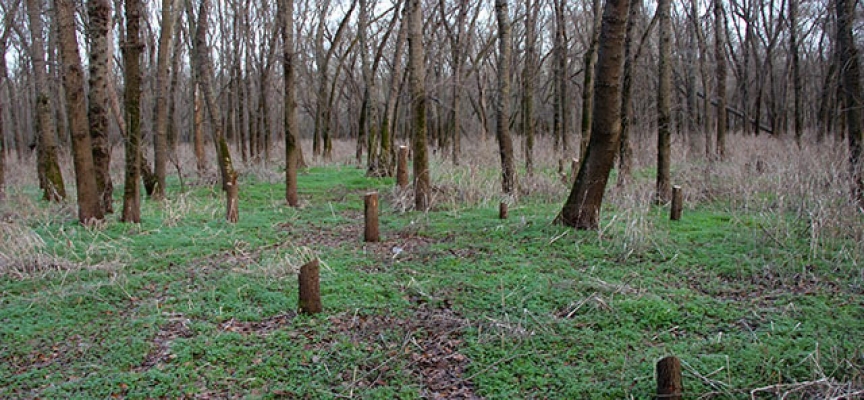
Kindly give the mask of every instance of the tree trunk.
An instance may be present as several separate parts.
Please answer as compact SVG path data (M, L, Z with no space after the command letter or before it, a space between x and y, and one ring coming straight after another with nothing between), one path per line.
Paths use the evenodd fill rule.
M716 82L715 95L717 100L716 137L716 146L717 156L721 159L725 159L725 140L727 131L726 92L726 66L725 43L724 39L725 33L725 21L722 0L714 0L714 11L715 39L714 48L715 54Z
M512 141L509 130L510 109L509 105L510 97L510 67L512 50L511 43L511 28L507 0L496 0L495 9L498 26L499 49L498 72L498 95L496 101L496 111L497 117L496 130L502 167L502 190L505 194L512 195L517 191L516 181L516 175Z
M412 142L414 157L413 169L415 196L415 209L419 211L428 211L430 204L431 190L429 164L427 149L426 120L426 110L427 102L425 86L425 70L421 0L408 0L409 9L407 13L408 21L409 66L412 107Z
M625 32L630 0L607 0L604 9L602 26L598 52L597 79L594 96L595 111L592 127L592 135L585 157L582 162L576 181L558 218L559 223L579 229L599 229L600 210L608 178L619 146L620 134L620 83L623 63Z
M522 126L525 143L525 166L527 175L532 177L534 171L533 154L535 130L534 111L534 98L536 74L536 19L539 12L539 1L526 0L525 5L526 9L525 26L525 59L523 68L522 85L522 108L521 112L522 120Z
M632 173L632 163L633 151L629 134L631 122L630 118L632 107L632 89L633 73L635 61L633 42L635 39L635 30L636 20L641 10L642 0L630 0L630 5L629 14L625 31L624 58L623 74L621 94L621 134L618 159L618 166L617 185L623 187L628 183Z
M202 0L200 6L194 41L194 55L193 60L196 77L200 85L204 101L207 107L217 152L217 160L222 180L222 186L226 194L226 220L230 223L236 223L239 219L239 187L237 183L237 173L234 169L228 144L223 132L223 128L220 119L222 114L212 85L213 75L212 63L210 59L210 52L206 37L209 21L210 0Z
M790 43L792 77L793 81L793 126L796 142L800 148L803 133L803 112L802 108L803 94L803 85L800 68L800 59L798 45L799 36L798 21L798 0L789 0L788 10L790 29L789 37Z
M33 83L36 94L35 121L36 128L37 162L37 171L40 187L43 191L43 199L48 201L57 202L64 200L66 196L66 191L58 161L57 151L56 128L51 109L51 104L48 89L48 81L46 70L43 19L43 0L27 0L27 11L30 24L31 40L31 62L33 70Z
M408 31L405 21L407 17L407 5L402 11L402 19L396 41L389 87L383 118L381 124L381 149L379 153L379 160L378 164L383 168L386 176L393 176L395 167L393 146L397 123L396 122L396 107L398 102L400 85L402 81L402 65L401 58Z
M5 140L6 136L4 120L3 98L0 95L0 202L4 201L6 197L6 182L5 178L6 160L6 153ZM0 39L0 94L2 92L7 72L7 66L5 57L7 48L6 45L6 39L5 36ZM6 30L9 29L7 25Z
M139 0L125 0L126 34L125 42L122 49L124 66L124 106L126 118L127 133L125 144L125 161L124 198L122 216L122 221L129 223L140 223L141 214L140 207L141 147L141 109L140 105L141 93L141 81L140 56L142 45L140 41L140 22L142 5Z
M294 5L294 0L281 0L278 2L279 12L282 19L284 91L285 104L284 117L286 152L286 187L285 198L289 206L294 207L299 206L297 178L300 143L299 138L297 115L295 68L294 21L293 17Z
M168 119L170 103L168 99L170 95L169 59L173 34L174 13L176 0L162 0L162 25L160 29L156 77L155 133L154 138L154 169L156 184L152 196L153 200L160 200L164 198L165 192L168 153Z
M659 84L657 98L658 120L657 169L655 201L661 204L671 201L671 179L670 175L671 153L672 104L672 60L671 56L672 36L671 13L671 0L659 0L658 5L659 47Z
M197 170L199 177L205 174L207 167L206 154L204 146L204 107L202 99L202 91L199 82L196 81L193 86L193 105L194 109L193 126L193 144Z
M108 80L112 79L111 70L113 50L111 7L109 0L88 0L90 55L89 100L88 116L90 124L90 134L93 148L92 152L96 177L97 189L100 193L101 205L105 213L113 213L113 185L110 172L111 148L108 136L109 132L109 113Z
M59 44L61 57L65 70L63 74L63 84L69 113L71 133L71 140L75 173L76 177L79 221L86 226L104 218L100 201L100 195L97 189L87 111L86 97L84 91L84 76L78 46L75 23L75 5L72 0L57 0L55 4L59 34Z
M580 160L585 158L587 147L590 141L593 116L594 109L593 102L594 97L593 93L595 85L596 64L598 55L599 39L601 27L601 14L602 0L594 0L592 9L594 17L591 40L589 48L584 56L584 67L583 71L584 77L583 81L581 131L580 151L579 156Z
M853 200L857 202L859 207L864 208L864 166L862 166L862 142L864 142L864 129L862 129L861 75L857 49L855 45L853 33L853 26L855 11L855 2L850 0L836 0L837 30L837 49L839 53L840 65L844 66L841 75L845 100L844 115L845 113L849 150L849 163Z
M554 91L553 108L553 134L556 145L560 144L564 157L568 158L569 144L570 104L568 92L567 65L567 43L564 10L564 0L553 0L555 11L555 31L553 45L553 87Z

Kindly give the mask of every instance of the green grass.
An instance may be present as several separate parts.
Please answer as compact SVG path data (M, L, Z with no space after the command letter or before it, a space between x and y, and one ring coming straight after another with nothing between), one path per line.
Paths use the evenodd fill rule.
M664 208L653 208L642 217L642 231L610 206L604 210L602 233L573 231L550 223L561 205L528 196L512 207L509 220L497 220L497 210L482 207L446 208L425 214L393 211L390 180L369 179L357 168L315 167L300 175L301 210L284 207L282 185L246 180L242 183L240 223L225 223L221 193L208 186L193 187L162 204L145 201L141 225L120 224L113 216L103 228L82 228L70 216L17 222L45 241L39 253L66 261L68 266L0 276L0 398L102 398L114 395L136 398L197 396L415 398L448 393L429 378L436 369L454 370L474 394L491 398L649 398L654 391L653 364L667 354L682 358L687 394L745 398L753 388L828 379L862 388L864 376L864 303L861 261L853 256L826 257L857 245L833 240L833 249L814 258L805 232L791 228L783 238L765 234L795 221L757 213L734 213L723 204L705 204L686 210L682 222L669 222ZM321 258L324 316L296 316L296 268L312 255ZM372 189L381 191L382 244L362 244L362 194Z

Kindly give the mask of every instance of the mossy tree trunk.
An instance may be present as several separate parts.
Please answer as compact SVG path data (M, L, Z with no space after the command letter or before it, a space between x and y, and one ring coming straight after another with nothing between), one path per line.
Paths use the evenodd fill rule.
M415 209L419 211L427 211L430 205L431 189L428 154L427 149L426 114L427 102L425 84L425 66L424 61L423 26L421 0L408 0L407 23L409 32L408 36L409 52L408 67L410 76L410 87L412 103L412 144L414 156L413 168L415 197Z
M101 205L105 213L113 213L113 184L110 172L111 150L109 139L109 113L108 80L112 78L111 73L113 50L111 29L112 23L112 9L109 0L88 0L87 6L89 19L88 32L90 47L90 63L88 116L90 124L90 133L93 149L93 156L97 188L100 194Z
M125 0L126 37L122 48L124 68L124 103L127 131L125 146L125 165L123 207L121 221L129 223L139 223L141 218L140 203L141 155L141 73L140 66L142 45L140 41L140 33L142 5L139 0Z
M300 147L297 116L295 65L294 22L293 16L294 0L279 0L278 4L280 16L282 20L283 55L284 93L285 105L284 113L286 165L286 187L285 198L289 206L296 208L299 204L297 178Z
M498 62L498 95L496 101L496 111L497 117L496 130L502 167L502 191L506 194L514 194L517 190L515 165L512 140L509 130L510 110L509 103L510 99L510 65L512 58L511 27L509 13L509 8L506 0L496 0L495 9L498 28L499 57Z
M60 56L65 69L62 81L67 104L71 135L71 141L78 201L78 216L81 223L87 225L103 219L104 216L96 183L89 123L87 113L87 101L84 90L84 75L80 56L75 21L75 3L71 0L55 0L55 9L58 28L58 33Z
M625 32L630 0L607 0L604 9L598 50L597 81L594 94L595 109L590 142L573 187L557 221L565 225L581 229L598 229L599 225L600 210L608 178L618 150L620 137L620 84L623 64Z
M657 96L657 105L658 113L657 168L655 202L666 203L671 200L671 185L670 180L672 113L672 59L671 55L672 37L671 8L671 0L658 0L659 49L659 82Z
M40 187L43 191L43 199L47 201L59 202L66 198L66 191L58 161L57 150L56 128L55 121L52 114L50 98L48 92L48 79L46 73L44 27L42 17L44 13L43 0L27 0L27 10L31 33L30 54L33 73L33 82L36 98L35 114L37 163L37 171Z
M202 93L203 99L206 105L217 151L217 160L222 180L222 187L226 194L226 220L231 223L236 223L239 219L239 187L237 181L237 173L234 169L229 147L223 131L221 120L222 113L212 85L213 75L212 63L210 59L210 52L206 37L209 23L210 0L202 0L200 4L194 39L194 47L193 68Z

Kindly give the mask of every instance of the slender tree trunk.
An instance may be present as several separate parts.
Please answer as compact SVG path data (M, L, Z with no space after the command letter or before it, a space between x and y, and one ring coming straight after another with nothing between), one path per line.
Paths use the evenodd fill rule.
M713 6L714 10L715 44L714 42L716 83L715 94L717 104L716 108L717 112L716 125L716 146L717 156L721 159L725 159L725 140L727 131L726 92L726 75L725 34L725 21L723 7L724 2L721 0L714 0Z
M861 75L857 49L854 42L853 29L855 10L855 2L850 0L836 0L837 30L837 50L839 54L840 65L844 66L841 75L846 104L844 110L847 130L849 150L849 163L853 200L864 210L864 165L862 165L862 142L864 142L864 129L862 129L862 122Z
M285 103L284 117L286 152L286 187L285 198L289 206L294 207L299 206L297 179L300 143L297 120L296 87L294 67L295 56L294 33L294 20L293 16L294 6L294 0L279 0L278 5L282 22L283 56L284 89Z
M182 57L183 48L182 43L182 30L179 24L175 24L175 30L171 74L171 80L168 98L168 125L167 136L168 156L172 163L179 167L179 161L177 158L177 144L180 138L175 114L177 109L176 102L177 91L179 86L180 61ZM174 11L179 13L179 10Z
M402 19L397 36L393 58L391 74L385 109L381 125L381 149L379 155L379 165L383 166L386 176L393 176L395 167L394 156L395 150L393 146L397 123L396 122L396 107L398 102L400 85L402 81L402 65L401 58L408 31L405 21L407 17L408 6L402 9Z
M45 57L46 51L44 39L43 8L43 0L27 0L28 16L30 24L31 40L31 62L33 70L33 82L36 93L36 104L35 115L37 154L37 173L39 177L40 187L43 191L43 199L48 201L57 202L64 200L66 196L66 191L58 161L55 119L52 115L48 86Z
M594 94L593 96L596 64L598 56L599 39L601 27L601 14L602 0L594 0L593 5L594 21L592 31L592 36L589 48L584 57L584 68L583 72L584 76L583 84L581 130L582 135L580 145L580 151L579 155L580 159L584 159L586 155L587 147L590 141L594 107L593 104Z
M426 112L427 102L425 86L425 70L421 0L408 0L408 8L407 15L408 19L409 69L412 104L412 144L414 156L413 168L415 196L415 209L419 211L428 211L430 205L431 189L429 163L427 149L426 120Z
M199 176L203 176L207 169L207 164L205 148L204 127L204 107L202 97L202 90L199 82L195 79L193 90L193 105L194 109L193 124L193 142L194 152L196 159L196 167Z
M79 52L75 23L75 5L72 0L56 0L55 4L59 34L59 45L61 58L64 66L63 83L70 118L71 140L77 189L79 222L86 225L102 220L104 216L100 202L100 195L97 189L87 111L86 97L84 91L84 75Z
M792 77L793 81L793 126L796 142L800 148L803 133L803 83L801 78L800 63L800 59L798 45L799 36L798 21L798 0L789 0L788 11L790 30L789 36L790 44Z
M2 94L0 97L0 203L6 199L6 181L5 177L7 149L5 145L6 137L6 130L5 132L3 101ZM6 38L0 38L0 94L2 93L7 73L6 54L7 47L6 44ZM5 29L9 29L8 25Z
M124 100L127 130L125 150L125 161L124 198L122 216L122 221L129 223L140 223L141 216L140 205L141 147L141 109L140 105L141 95L141 83L140 56L142 45L140 41L140 24L142 3L138 0L125 0L126 36L123 48L124 76Z
M536 80L536 19L539 12L539 1L525 0L526 11L525 24L525 57L522 81L522 108L521 112L522 120L522 126L525 143L525 164L527 176L533 176L534 169L533 158L534 139L535 133L534 96Z
M230 223L236 223L239 219L239 207L238 203L239 189L237 179L237 173L234 169L228 144L224 134L220 119L222 114L213 87L213 71L209 48L206 37L209 21L210 0L202 0L200 6L194 41L195 56L193 58L195 74L200 85L204 101L207 107L210 121L213 132L223 189L226 193L226 220Z
M506 194L515 194L517 187L515 166L512 141L509 130L510 109L509 105L510 99L510 67L512 50L511 43L511 28L507 0L496 0L495 5L496 17L498 24L499 51L498 70L498 95L496 101L496 112L497 116L496 127L496 134L498 141L502 167L502 191Z
M559 223L579 229L598 229L599 225L600 210L608 178L619 146L620 134L620 84L623 65L625 31L629 7L629 0L607 0L604 8L601 34L599 42L597 69L598 73L594 96L595 111L590 142L572 190L558 218Z
M175 0L162 0L162 25L160 29L156 77L155 133L154 138L154 170L156 182L152 198L157 201L164 198L166 181L167 163L169 157L168 144L168 126L170 86L169 56L171 52L175 7Z
M553 108L553 135L555 139L556 145L560 144L565 159L569 150L569 138L570 108L567 73L567 44L564 9L564 0L553 0L555 10L555 31L553 45L553 87L554 91Z
M642 0L630 0L630 6L628 19L625 30L624 57L623 76L621 94L621 132L620 145L618 159L618 166L617 185L623 187L629 182L632 172L632 163L633 151L629 133L631 123L630 118L632 107L632 85L635 60L633 44L635 40L635 27L637 18L641 10Z
M111 148L108 137L109 131L109 109L108 80L112 79L111 72L113 49L111 7L109 0L88 0L90 54L89 101L88 116L90 124L90 134L93 148L92 152L96 177L97 190L99 190L102 208L105 213L113 213L113 185L110 172Z
M672 61L671 56L672 36L671 13L671 0L658 0L659 49L659 84L657 98L658 120L657 169L655 201L662 204L671 201L671 179L670 174L671 152L672 104Z

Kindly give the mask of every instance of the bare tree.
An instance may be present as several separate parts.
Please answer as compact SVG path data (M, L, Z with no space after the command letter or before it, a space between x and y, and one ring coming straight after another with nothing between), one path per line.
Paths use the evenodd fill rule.
M105 213L113 213L113 185L110 172L111 148L108 136L109 132L109 103L108 82L111 78L111 69L113 54L111 6L109 0L88 0L88 14L89 18L88 35L90 46L90 63L88 116L90 124L90 133L93 149L93 156L97 188L100 194L101 204Z
M89 123L87 115L87 107L84 89L84 76L78 46L75 24L75 6L72 0L55 0L60 55L65 69L63 76L63 85L67 103L71 134L71 140L77 189L79 221L83 224L90 224L103 219L104 215L100 201L100 195L97 189L94 167Z
M725 26L725 22L723 4L723 0L713 0L714 16L714 36L715 41L714 45L715 59L715 76L716 80L715 95L717 104L716 108L717 112L716 125L716 146L717 156L723 159L725 156L725 141L727 128L726 95L726 69Z
M843 68L841 73L845 106L844 111L848 137L850 174L852 181L852 194L859 207L864 209L864 165L862 165L862 142L864 142L864 129L862 129L862 116L861 109L862 105L861 92L861 75L858 51L855 45L853 33L853 25L856 1L844 0L837 0L835 5L837 20L837 50L840 62Z
M672 39L671 8L671 0L658 0L659 47L659 85L657 94L658 124L657 161L656 193L655 200L659 203L666 203L671 200L671 179L670 175L672 112L671 105L673 92L672 87L672 59L671 55Z
M586 155L587 147L590 141L594 107L593 102L595 84L596 64L598 55L599 39L601 27L601 14L602 0L593 0L593 11L594 19L591 38L589 47L584 56L584 64L583 75L584 73L582 99L581 137L579 159L584 159Z
M591 137L585 157L582 161L576 180L565 204L557 219L562 224L580 229L598 229L600 210L608 178L618 150L620 137L620 84L623 65L625 31L630 0L607 0L604 9L598 52L597 75L594 96L595 109Z
M139 0L125 0L126 35L122 50L124 67L124 105L127 129L125 147L124 201L121 221L131 223L139 223L141 218L140 201L141 158L141 76L140 63L142 43L140 37L140 28L143 6Z
M410 84L412 104L412 145L414 158L413 167L415 198L415 209L421 211L427 211L430 205L431 187L428 155L427 148L426 121L426 107L427 99L425 85L426 74L425 70L421 0L408 0L407 18L409 53L408 66L410 77Z
M165 194L167 162L169 157L168 137L170 97L170 62L171 46L173 42L174 30L173 26L177 8L179 7L179 0L162 0L161 22L157 61L156 82L155 126L154 143L154 170L156 182L152 196L153 200L160 200L164 198Z
M512 141L509 130L510 110L509 104L510 90L510 67L512 50L510 21L508 4L506 0L495 0L495 7L496 17L498 24L499 57L498 62L498 95L496 101L496 111L497 117L496 130L502 167L502 191L507 194L514 194L517 189L515 164Z
M540 2L536 0L525 0L525 16L524 20L525 30L525 56L522 74L521 121L524 140L525 166L527 175L532 176L534 171L533 156L535 133L535 115L534 104L537 62L537 43L536 26Z
M237 179L238 175L234 169L229 147L223 131L223 127L220 118L223 115L213 87L213 70L207 38L207 32L209 24L210 0L201 0L194 38L194 47L193 68L202 93L203 100L206 105L217 151L217 162L219 166L223 189L226 193L226 220L231 223L236 223L239 219L239 189Z
M37 169L40 187L43 191L43 199L50 201L60 201L66 198L66 191L58 161L57 154L56 127L52 114L50 98L48 92L48 79L46 73L44 34L43 13L43 0L27 0L27 10L31 33L30 54L33 73L33 83L36 93L36 107L35 114L37 157Z
M566 155L569 146L570 106L567 73L567 42L564 10L564 0L553 0L555 22L553 46L553 90L553 134L555 138L556 144L560 143L562 151Z
M408 8L407 5L402 10L402 16L393 54L389 86L380 128L380 148L378 165L383 171L382 175L393 176L395 166L394 157L395 149L393 145L394 141L397 123L396 109L399 97L400 86L403 79L403 68L402 55L408 31L406 21L408 17L407 12ZM400 11L395 11L398 15Z
M278 0L279 13L282 21L284 89L285 106L284 115L286 163L286 190L285 195L288 205L296 208L299 204L297 182L297 177L300 145L297 118L295 67L294 20L294 0Z

